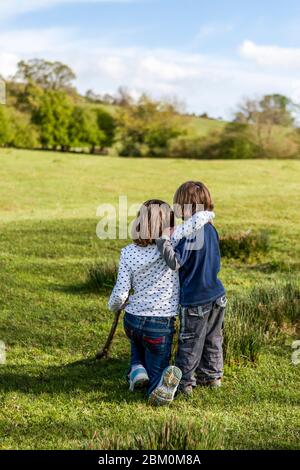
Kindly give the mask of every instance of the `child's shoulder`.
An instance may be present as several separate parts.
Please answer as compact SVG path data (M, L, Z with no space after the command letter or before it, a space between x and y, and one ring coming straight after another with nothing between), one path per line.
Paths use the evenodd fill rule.
M121 255L124 256L127 254L129 254L135 251L136 251L137 245L133 243L131 243L127 245L121 249Z
M134 254L134 253L138 254L145 253L148 251L151 251L151 249L155 249L155 245L150 245L146 247L142 247L134 243L130 243L121 249L121 255L125 256Z
M209 223L208 222L205 226L205 231L208 235L209 236L215 237L219 238L217 229L216 228L213 224Z

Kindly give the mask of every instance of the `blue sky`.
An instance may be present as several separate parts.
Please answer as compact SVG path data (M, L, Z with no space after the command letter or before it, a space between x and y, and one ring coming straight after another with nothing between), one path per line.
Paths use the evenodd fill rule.
M91 88L100 93L113 92L121 85L128 87L136 97L145 90L156 97L177 97L185 103L188 111L201 112L207 111L214 116L230 117L238 102L245 96L257 96L264 93L279 92L287 94L300 102L300 2L295 0L277 1L271 0L244 2L233 0L213 0L206 2L197 0L0 0L0 73L6 77L15 72L17 60L38 57L64 61L69 64L77 74L76 85L82 93Z

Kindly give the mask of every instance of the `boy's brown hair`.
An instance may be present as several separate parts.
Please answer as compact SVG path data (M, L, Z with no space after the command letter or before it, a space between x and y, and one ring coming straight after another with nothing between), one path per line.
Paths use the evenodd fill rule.
M185 218L185 216L189 217L199 210L204 210L213 211L214 205L210 193L208 189L202 182L194 181L188 181L184 183L176 190L173 201L174 203L174 211L176 216L179 217Z
M174 213L169 204L164 201L157 199L152 199L143 203L132 226L132 238L135 244L139 246L144 247L155 243L155 239L160 238L164 230L165 229L174 227Z

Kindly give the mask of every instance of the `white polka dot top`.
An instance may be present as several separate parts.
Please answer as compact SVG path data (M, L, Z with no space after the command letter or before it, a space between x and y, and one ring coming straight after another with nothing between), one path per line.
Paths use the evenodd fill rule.
M158 250L156 244L141 247L133 243L121 250L120 260L117 281L110 297L108 305L110 310L117 311L126 304L125 308L128 313L143 316L153 316L168 317L177 315L179 300L179 279L178 272L171 270L167 265ZM203 211L195 214L188 220L184 224L177 226L172 236L172 244L176 244L181 238L191 235L193 231L197 230L214 217L213 212Z

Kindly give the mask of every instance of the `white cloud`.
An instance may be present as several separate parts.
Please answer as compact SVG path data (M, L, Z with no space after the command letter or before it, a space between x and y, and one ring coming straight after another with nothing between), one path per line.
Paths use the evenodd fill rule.
M16 69L16 64L18 60L18 56L14 54L2 52L1 54L0 52L0 74L2 73L6 77L14 74Z
M141 0L0 0L0 20L6 20L12 17L25 13L43 9L63 4L71 3L79 3L83 4L94 3L132 3Z
M9 53L11 52L20 55L37 55L52 52L57 53L64 49L66 44L74 35L75 31L63 28L46 28L35 30L27 29L13 30L0 33L0 52L2 50Z
M292 69L300 69L300 48L286 48L273 45L258 45L251 41L247 40L242 43L239 49L240 54L244 58L249 59L261 66L269 66L282 67Z
M210 54L202 54L194 52L181 52L171 49L136 47L113 47L107 43L106 36L97 38L81 37L77 30L55 28L35 30L19 30L0 33L0 74L7 76L13 74L18 60L38 57L53 60L60 60L71 66L77 74L77 85L81 93L92 87L97 93L114 92L121 85L126 86L136 95L144 91L150 92L154 96L176 95L187 103L188 110L198 112L207 112L216 117L220 116L228 117L242 97L274 92L284 93L292 97L299 96L300 85L297 70L284 70L280 67L275 68L247 60L245 56L229 59Z
M150 54L140 61L140 70L144 75L151 76L155 79L172 82L175 82L179 80L189 78L187 77L197 76L197 71L195 68L186 66L180 61L172 59L165 58L157 56L157 52Z

